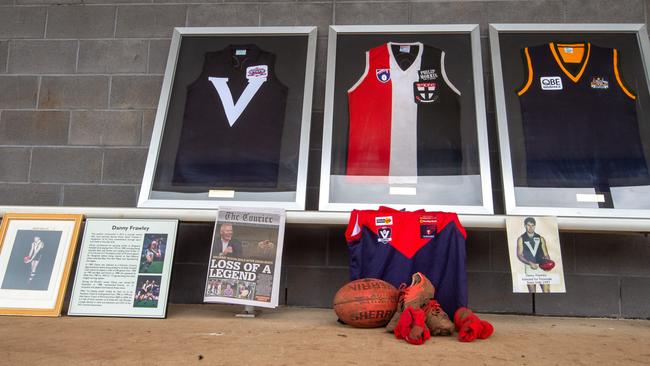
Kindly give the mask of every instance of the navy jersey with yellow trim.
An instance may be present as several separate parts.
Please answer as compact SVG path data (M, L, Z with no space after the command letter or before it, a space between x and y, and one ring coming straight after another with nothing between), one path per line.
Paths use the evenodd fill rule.
M435 298L449 315L453 315L458 308L467 305L467 278L465 265L466 255L465 241L467 236L465 230L454 213L417 211L399 211L381 206L379 210L352 210L345 240L348 240L350 280L365 278L379 278L397 287L404 283L409 286L413 274L420 271L431 281L435 288Z
M624 86L618 71L618 53L616 49L598 47L589 43L569 44L551 43L524 49L524 56L528 65L528 78L526 84L518 93L520 102L525 143L528 187L593 187L604 192L615 186L629 186L650 184L650 178L640 136L636 110L635 95Z

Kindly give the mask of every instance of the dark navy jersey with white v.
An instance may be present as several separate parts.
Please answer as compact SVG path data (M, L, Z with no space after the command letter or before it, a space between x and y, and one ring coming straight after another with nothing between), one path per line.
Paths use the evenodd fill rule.
M175 164L173 181L174 185L192 187L202 190L213 188L243 190L269 189L277 186L281 142L288 89L275 76L275 56L252 45L228 46L221 51L206 53L203 70L199 78L188 87L182 130Z
M545 258L544 256L544 252L541 247L542 238L539 234L535 233L532 235L530 235L526 232L519 237L522 241L523 247L523 255L525 259L531 262L539 264L543 263Z
M618 69L618 53L616 49L598 47L589 43L567 44L548 44L523 49L528 68L528 79L526 84L519 92L525 141L528 185L535 187L592 187L604 192L615 186L629 186L650 184L650 178L640 137L636 111L635 95L625 87Z

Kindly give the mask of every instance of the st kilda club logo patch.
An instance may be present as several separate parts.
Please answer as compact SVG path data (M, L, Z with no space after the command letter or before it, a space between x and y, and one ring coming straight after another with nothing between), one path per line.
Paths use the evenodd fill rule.
M390 69L376 69L376 76L379 82L386 83L390 80Z
M414 82L414 95L416 103L433 103L439 100L440 92L438 88L438 84L435 82Z
M388 243L392 240L392 232L391 228L387 227L381 227L383 228L378 228L378 242L381 243L387 244Z

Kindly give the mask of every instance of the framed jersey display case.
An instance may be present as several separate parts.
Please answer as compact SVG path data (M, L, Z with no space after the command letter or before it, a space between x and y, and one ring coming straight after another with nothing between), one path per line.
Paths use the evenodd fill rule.
M647 61L650 50L645 26L639 24L490 24L490 39L506 210L506 214L603 217L650 217L650 100Z
M329 36L320 195L320 210L374 209L382 203L407 208L421 208L477 214L493 214L481 57L479 25L406 25L402 26L330 26Z
M300 210L305 204L307 162L315 57L316 27L242 27L238 28L178 28L174 31L138 204L139 207L194 208L217 208L222 205L235 206L261 206Z

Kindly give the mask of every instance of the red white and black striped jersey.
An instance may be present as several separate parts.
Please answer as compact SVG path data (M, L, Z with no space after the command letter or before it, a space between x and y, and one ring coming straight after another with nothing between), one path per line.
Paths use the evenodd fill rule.
M356 84L349 89L349 134L347 164L347 175L374 176L390 176L391 183L412 183L418 175L459 175L462 161L460 130L460 93L448 79L445 69L445 52L421 43L394 43L390 42L366 51L366 67L364 73Z

